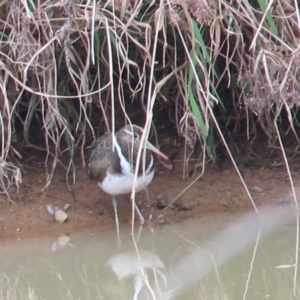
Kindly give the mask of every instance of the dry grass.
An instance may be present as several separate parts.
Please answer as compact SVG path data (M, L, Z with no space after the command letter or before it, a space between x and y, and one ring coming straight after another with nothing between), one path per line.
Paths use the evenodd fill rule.
M114 130L130 120L136 123L145 124L149 131L154 118L159 132L173 128L184 141L186 152L186 174L189 160L197 144L202 146L203 151L199 158L204 168L207 154L210 158L216 158L216 133L223 135L213 110L215 106L229 108L229 112L222 111L229 122L234 115L236 131L242 119L247 118L249 127L254 127L257 120L272 140L273 125L281 116L281 111L285 110L290 126L297 137L295 117L299 101L299 36L300 20L297 2L283 1L210 1L183 0L165 1L128 1L124 0L91 2L81 1L27 1L14 0L1 2L1 24L0 64L1 78L0 113L2 189L6 194L11 184L18 184L21 180L19 167L11 163L11 153L17 154L20 159L21 146L28 145L46 152L47 187L51 182L55 168L64 153L68 152L70 159L66 170L75 177L74 153L79 150L83 159L87 139L105 130ZM34 139L38 134L39 142Z

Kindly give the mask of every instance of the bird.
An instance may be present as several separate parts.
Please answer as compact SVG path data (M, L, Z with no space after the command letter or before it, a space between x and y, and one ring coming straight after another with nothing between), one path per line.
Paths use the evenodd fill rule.
M119 235L119 225L116 196L131 193L134 181L134 176L139 148L141 145L141 137L144 129L134 124L130 124L123 127L113 134L107 133L95 139L89 150L88 159L88 173L90 178L98 181L98 185L103 191L111 196L114 210L117 232ZM135 183L135 192L137 193L146 188L152 182L155 171L155 158L153 152L168 162L169 158L147 140L142 151L139 166L137 179ZM144 223L144 219L138 207L135 202L135 209L139 217L141 225Z

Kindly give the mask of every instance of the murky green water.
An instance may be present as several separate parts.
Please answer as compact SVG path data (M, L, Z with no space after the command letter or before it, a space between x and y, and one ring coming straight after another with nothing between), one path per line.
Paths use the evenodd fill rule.
M224 215L197 220L193 219L173 225L164 225L154 228L144 227L137 239L138 227L133 240L130 227L121 229L122 244L118 247L116 240L116 232L96 230L82 233L68 238L62 235L58 240L47 237L39 239L3 241L0 246L0 274L0 299L165 299L294 299L294 293L299 294L299 281L295 267L297 227L294 209L283 207L266 208L261 218L253 214L234 216Z

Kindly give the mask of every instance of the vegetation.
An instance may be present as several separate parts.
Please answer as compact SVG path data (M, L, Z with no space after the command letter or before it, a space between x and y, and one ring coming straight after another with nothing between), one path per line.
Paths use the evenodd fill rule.
M228 148L224 135L228 129L231 136L242 133L249 138L256 135L257 129L261 127L271 142L276 141L279 133L293 132L296 138L297 114L300 90L299 57L300 17L297 1L267 1L263 0L237 1L214 0L132 1L127 0L105 1L60 1L13 0L1 2L0 87L0 121L1 139L0 178L2 191L8 194L10 186L21 182L22 151L26 145L46 152L45 164L48 174L46 186L51 182L54 170L64 153L69 157L67 172L75 175L74 154L80 152L83 159L86 145L94 136L107 130L114 130L130 120L146 127L149 133L151 123L156 126L158 133L164 131L173 136L178 135L184 142L187 162L197 143L202 146L204 163L207 155L214 160L219 139ZM276 123L281 130L276 131Z

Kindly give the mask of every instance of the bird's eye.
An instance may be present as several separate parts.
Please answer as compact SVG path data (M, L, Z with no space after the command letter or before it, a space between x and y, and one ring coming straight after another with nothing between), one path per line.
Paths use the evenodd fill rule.
M139 137L139 135L138 134L134 132L133 134L134 138L134 139L138 139Z

